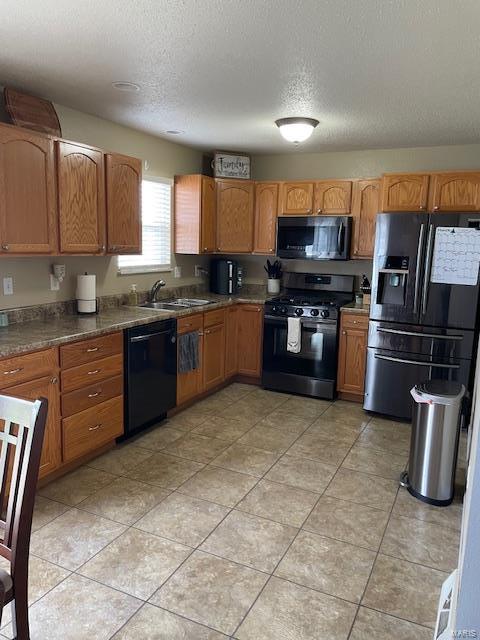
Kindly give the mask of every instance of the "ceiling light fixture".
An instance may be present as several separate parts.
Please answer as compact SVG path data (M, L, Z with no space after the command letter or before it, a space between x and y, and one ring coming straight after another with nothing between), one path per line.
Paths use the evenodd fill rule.
M114 81L116 82L112 82L112 86L116 89L120 91L127 92L137 92L141 89L139 85L132 82L124 81Z
M306 141L310 137L315 127L319 124L318 120L312 118L296 117L289 117L276 120L275 123L279 129L281 134L284 139L295 144Z
M176 130L172 129L170 130L166 130L165 133L169 135L180 135L184 133L184 131L182 130Z

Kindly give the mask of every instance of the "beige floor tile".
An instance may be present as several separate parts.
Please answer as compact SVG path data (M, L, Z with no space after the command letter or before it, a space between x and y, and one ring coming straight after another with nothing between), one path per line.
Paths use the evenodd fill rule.
M408 456L384 451L380 451L355 444L344 461L341 467L379 476L384 478L398 480L402 471L403 471L407 462Z
M283 453L291 446L298 436L298 434L286 433L279 429L263 426L254 426L237 441L241 444L254 447L275 453Z
M416 518L422 520L458 530L460 530L462 517L463 503L459 498L455 498L454 502L447 507L439 507L425 503L412 496L406 489L400 489L395 502L393 510L394 515Z
M358 439L358 444L380 450L396 453L408 455L410 450L410 441L411 431L410 426L402 423L398 423L386 425L370 424L363 430Z
M92 494L115 480L116 476L106 472L84 466L56 480L55 480L38 490L39 495L71 506L75 506Z
M136 529L131 528L111 543L79 569L78 573L143 600L147 600L191 553L191 549L185 546Z
M218 396L230 398L234 401L240 400L257 389L256 385L252 385L240 383L233 383L216 393Z
M318 499L318 494L298 488L262 480L252 490L238 505L237 509L262 517L270 519L283 524L300 527Z
M258 479L250 475L240 473L217 467L208 466L182 485L178 490L181 493L213 502L229 507L232 507L240 501L256 483Z
M220 396L216 393L215 393L195 403L193 407L195 411L202 413L209 414L217 413L221 411L232 404L233 404L234 400L228 397Z
M204 467L203 464L188 460L160 453L155 453L146 463L142 463L126 474L129 478L140 481L167 489L175 489L191 477L198 471Z
M218 414L225 417L239 418L256 422L270 413L278 406L270 402L260 401L262 400L253 401L250 395L228 406Z
M294 528L283 525L261 518L234 510L227 517L212 533L201 546L202 550L259 570L271 573L295 536L298 530Z
M38 601L30 609L30 630L32 640L109 640L141 606L142 602L130 596L87 579L78 575L72 575ZM6 636L12 638L11 625Z
M322 415L325 419L344 424L348 424L354 426L364 427L369 423L371 416L366 412L365 412L360 404L344 401L337 401Z
M166 426L167 422L153 427L147 432L136 438L133 442L135 446L144 448L153 451L160 451L170 444L184 435L186 431L184 431Z
M306 433L311 433L315 432L325 439L352 445L361 433L364 427L362 426L346 424L333 421L321 416L310 425Z
M200 544L228 513L228 509L219 505L178 493L173 493L136 523L136 528L194 547Z
M240 640L346 640L355 616L356 606L338 599L286 581L273 577L269 582L234 636Z
M158 592L151 599L152 603L184 616L196 622L206 625L228 635L232 634L251 606L265 584L268 575L240 565L196 550Z
M360 606L349 640L432 640L432 630L370 609Z
M265 479L307 490L322 493L332 479L337 469L336 466L327 464L313 460L284 455L272 468L266 475Z
M295 442L289 450L289 454L299 457L316 460L327 464L340 465L351 447L351 443L337 442L326 438L320 433L316 431L307 431Z
M394 502L398 489L398 481L372 476L372 475L347 469L340 468L332 481L326 490L326 495L346 500L360 504L388 511L390 511Z
M79 508L126 525L132 525L147 512L169 495L169 491L158 487L126 478L120 477L111 484L97 492L78 505Z
M90 461L87 466L97 469L116 475L122 475L142 462L147 460L152 454L151 452L139 447L133 445L129 444L120 445L100 456Z
M326 496L322 496L303 526L304 529L325 536L375 551L378 551L389 517L388 512Z
M216 458L212 461L212 465L252 475L258 477L263 476L278 459L278 455L256 448L234 443Z
M243 435L247 431L252 427L251 421L233 418L229 418L217 416L211 416L192 432L198 435L207 436L213 438L217 438L229 442L233 442Z
M376 556L374 552L342 542L301 530L274 574L297 583L356 603L360 601L369 577Z
M458 564L458 553L460 537L460 532L446 527L416 519L408 518L401 516L394 516L390 519L381 548L382 553L441 570L451 572Z
M203 626L147 603L142 607L111 640L219 640L226 639L226 636Z
M298 417L307 418L312 418L312 420L323 414L331 405L329 401L311 398L297 396L293 396L281 405L281 412L283 413L292 414Z
M195 405L184 410L167 419L165 426L183 431L190 431L204 422L207 418L209 414L199 412Z
M228 447L229 443L216 438L211 438L191 433L190 432L172 443L165 448L165 453L203 463L208 463Z
M435 623L439 595L442 584L448 574L437 570L379 554L376 561L362 602L365 606L376 609L388 614L428 627L433 627Z
M376 427L390 427L411 428L411 421L399 420L391 418L383 418L377 415L373 415L369 423L369 426Z
M54 501L44 497L37 495L35 500L35 504L32 523L32 532L36 531L53 520L70 508L65 504Z
M264 427L273 428L285 434L291 434L300 435L309 427L313 420L311 417L303 418L290 413L284 413L279 409L269 414L256 423L255 427Z
M75 570L89 559L125 530L124 526L101 517L75 509L71 509L32 535L30 549L33 554L67 569Z

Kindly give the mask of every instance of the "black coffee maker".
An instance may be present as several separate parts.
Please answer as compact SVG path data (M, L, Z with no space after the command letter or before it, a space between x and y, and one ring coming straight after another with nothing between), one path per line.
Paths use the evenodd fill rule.
M224 295L233 295L238 293L242 285L242 270L237 261L225 259L213 259L210 264L210 288L211 292Z

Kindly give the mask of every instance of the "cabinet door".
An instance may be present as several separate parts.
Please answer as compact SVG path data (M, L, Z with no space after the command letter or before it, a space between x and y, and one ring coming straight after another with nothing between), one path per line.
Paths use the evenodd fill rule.
M310 215L313 211L313 203L314 183L296 182L286 182L281 184L281 194L279 211L280 215Z
M425 210L427 206L427 201L429 181L430 176L427 174L387 174L382 177L382 202L381 210L385 212L414 211Z
M57 248L57 233L54 166L54 141L14 127L0 125L0 255L21 254L45 254L54 253Z
M238 325L239 309L237 305L226 309L226 328L225 351L225 377L228 378L238 373Z
M142 236L141 229L141 160L117 154L106 154L107 213L107 252L115 254L138 254L142 252L141 243Z
M252 182L239 180L217 180L217 250L221 252L232 252L236 253L251 252L253 247L253 214L254 186Z
M50 375L25 383L11 387L1 392L5 394L29 400L35 400L42 396L48 399L48 411L39 474L40 478L52 472L60 466L61 462L61 447L60 398L58 378Z
M278 205L278 195L279 187L278 183L257 183L255 186L255 226L253 251L256 253L271 254L275 253L276 233L276 225Z
M457 212L466 211L480 211L480 173L476 172L466 172L464 173L449 173L435 174L431 176L431 207L433 211L453 211Z
M315 184L315 199L314 210L316 214L350 214L351 208L352 182L347 180L329 181L320 181Z
M57 142L57 165L60 241L60 252L65 253L101 253L105 251L105 185L103 152L86 147L65 142Z
M204 391L208 390L222 383L225 378L225 324L220 324L208 328L204 330L204 364L203 368L204 376Z
M261 375L262 347L263 341L263 308L258 305L245 304L239 306L238 323L238 373L249 376L258 377Z
M214 178L202 176L201 201L201 253L211 253L215 252L217 244L216 239L216 191Z
M189 372L177 374L177 405L180 405L189 400L193 399L202 393L203 389L203 336L199 335L199 368Z
M367 339L367 330L363 328L354 328L350 324L346 326L342 324L339 345L337 390L343 392L363 396L364 391Z
M354 227L353 232L352 257L361 258L373 258L375 239L376 216L379 210L380 192L380 179L373 179L369 180L360 180L354 183L353 190L352 207L352 211Z

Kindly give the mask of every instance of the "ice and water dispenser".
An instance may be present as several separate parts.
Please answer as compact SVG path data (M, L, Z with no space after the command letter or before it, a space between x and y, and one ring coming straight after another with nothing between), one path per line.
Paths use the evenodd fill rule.
M377 294L376 304L405 305L409 273L409 256L386 256L384 268L379 269L378 273Z

